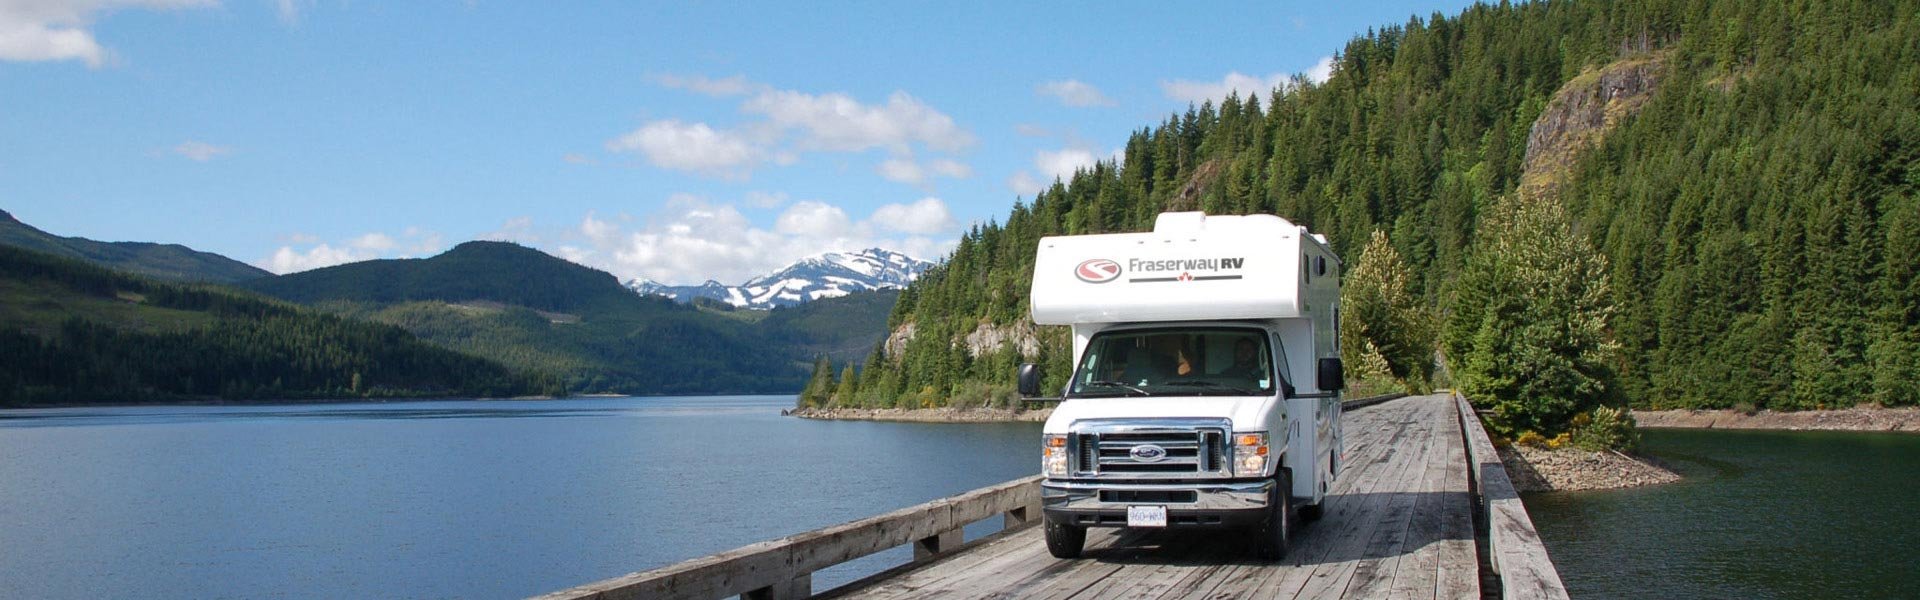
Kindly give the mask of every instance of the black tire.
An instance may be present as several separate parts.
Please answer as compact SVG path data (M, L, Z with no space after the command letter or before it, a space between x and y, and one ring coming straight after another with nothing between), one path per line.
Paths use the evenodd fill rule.
M1324 507L1326 500L1323 498L1322 502L1318 504L1301 506L1297 511L1301 520L1308 523L1318 521L1324 514Z
M1290 537L1293 527L1293 517L1290 476L1284 470L1276 479L1276 485L1269 506L1270 511L1266 524L1259 533L1256 548L1260 558L1271 561L1279 561L1284 559L1290 551Z
M1086 531L1084 527L1075 526L1057 522L1051 519L1045 519L1045 534L1047 547L1052 556L1062 559L1072 559L1081 557L1086 537Z

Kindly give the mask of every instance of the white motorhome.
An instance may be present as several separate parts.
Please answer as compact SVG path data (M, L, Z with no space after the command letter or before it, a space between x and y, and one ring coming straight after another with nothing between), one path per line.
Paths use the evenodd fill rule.
M1221 216L1184 212L1160 214L1153 232L1049 237L1040 240L1031 293L1031 316L1038 325L1071 325L1075 369L1043 431L1042 490L1047 544L1054 557L1073 558L1082 553L1087 527L1224 528L1254 530L1260 555L1275 560L1285 555L1297 505L1300 519L1318 519L1330 484L1341 470L1340 390L1343 386L1338 344L1340 262L1322 237L1273 215ZM1040 395L1038 367L1024 364L1018 377L1023 395Z

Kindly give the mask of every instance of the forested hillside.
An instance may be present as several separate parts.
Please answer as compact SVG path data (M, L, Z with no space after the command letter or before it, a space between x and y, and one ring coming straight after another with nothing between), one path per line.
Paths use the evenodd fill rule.
M270 276L267 271L217 254L197 251L181 245L143 242L102 242L76 237L64 237L53 235L23 223L4 210L0 210L0 245L12 246L90 262L111 268L171 281L228 283Z
M1327 235L1351 265L1376 231L1405 262L1410 287L1440 326L1430 353L1486 390L1577 395L1584 401L1644 406L1816 408L1867 402L1901 406L1920 402L1920 12L1920 3L1864 0L1806 3L1717 0L1545 1L1484 5L1380 28L1348 43L1325 84L1297 81L1274 94L1199 106L1131 135L1118 162L1099 164L1013 207L1006 220L969 230L949 260L904 291L890 318L891 337L847 383L843 367L821 368L812 389L835 390L824 402L875 406L971 403L1011 383L1015 363L1038 359L1056 390L1067 373L1068 341L1063 328L1034 329L1025 319L1035 244L1044 235L1147 230L1162 210L1279 214ZM1562 376L1555 390L1513 388L1529 382L1501 381L1493 353L1548 346ZM1524 327L1549 300L1564 327ZM1559 286L1536 303L1527 282Z
M639 295L622 286L612 275L508 242L468 242L432 258L365 261L250 282L247 287L349 317L396 325L440 346L496 360L521 371L557 374L570 392L646 394L791 392L800 388L807 375L806 367L818 354L844 358L869 350L882 334L888 295L858 294L765 313L737 314L684 305L663 297Z
M25 406L48 403L121 403L264 399L437 396L505 396L563 391L556 386L509 370L497 363L428 345L397 327L353 321L211 287L162 283L65 258L6 246L0 248L0 368L0 406Z

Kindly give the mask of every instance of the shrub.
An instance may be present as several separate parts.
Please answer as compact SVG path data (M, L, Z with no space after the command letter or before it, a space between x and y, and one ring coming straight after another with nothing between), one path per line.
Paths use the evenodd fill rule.
M1570 433L1571 441L1575 446L1589 450L1625 450L1637 447L1639 439L1635 421L1629 412L1622 408L1603 406L1582 415L1586 417L1584 424L1572 427ZM1582 420L1577 416L1576 421Z

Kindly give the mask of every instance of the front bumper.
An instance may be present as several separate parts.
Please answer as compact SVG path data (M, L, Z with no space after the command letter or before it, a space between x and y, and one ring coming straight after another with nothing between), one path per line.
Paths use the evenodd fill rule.
M1169 527L1238 527L1266 522L1275 481L1269 480L1178 483L1078 482L1047 480L1042 482L1041 493L1044 514L1051 521L1081 526L1117 527L1126 525L1128 506L1155 505L1167 507Z

